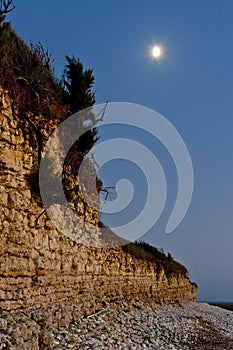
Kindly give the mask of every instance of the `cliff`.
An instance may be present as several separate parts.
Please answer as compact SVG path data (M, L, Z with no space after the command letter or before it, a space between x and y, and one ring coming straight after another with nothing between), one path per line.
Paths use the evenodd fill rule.
M163 266L159 265L154 261L137 257L120 247L109 249L88 248L69 237L64 235L57 230L46 215L39 216L44 209L33 194L29 180L35 166L35 148L30 141L30 134L29 125L21 120L17 113L12 112L11 101L4 90L0 90L0 125L1 129L0 150L0 181L1 205L0 220L1 234L0 257L0 309L2 315L7 315L1 326L4 330L13 322L8 314L20 314L27 312L37 324L37 329L47 329L68 323L103 306L106 302L137 299L153 299L159 303L166 302L186 302L196 300L197 286L189 281L186 275L180 272L167 273ZM98 218L97 212L90 207L86 208L80 201L78 209L78 213L85 221L94 224L93 239L99 239Z

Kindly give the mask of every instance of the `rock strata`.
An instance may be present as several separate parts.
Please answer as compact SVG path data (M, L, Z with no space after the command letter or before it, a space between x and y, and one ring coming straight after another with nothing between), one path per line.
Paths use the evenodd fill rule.
M37 153L30 141L30 134L27 123L23 123L17 114L13 114L11 106L12 102L4 91L0 89L0 126L1 130L0 143L0 188L1 200L0 223L0 236L1 240L0 251L0 309L1 313L0 324L6 344L9 342L20 349L37 349L39 344L43 344L44 348L51 347L53 341L49 332L73 322L77 322L81 316L87 315L98 310L111 302L116 301L142 299L154 300L158 303L171 302L183 303L195 300L197 295L197 286L193 283L183 274L178 272L167 274L164 268L153 262L134 257L119 247L108 249L91 248L80 243L75 239L58 231L46 214L41 215L44 208L34 195L29 179L36 165L35 157ZM88 234L88 244L92 236L93 245L97 246L101 236L98 226L98 217L97 212L80 201L78 205L78 214L82 221L82 225L88 224L92 227Z

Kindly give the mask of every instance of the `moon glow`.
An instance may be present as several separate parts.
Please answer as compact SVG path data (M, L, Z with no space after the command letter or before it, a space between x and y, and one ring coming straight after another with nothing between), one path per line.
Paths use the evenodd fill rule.
M159 58L161 54L161 50L160 47L156 46L155 45L152 49L152 57L155 58Z

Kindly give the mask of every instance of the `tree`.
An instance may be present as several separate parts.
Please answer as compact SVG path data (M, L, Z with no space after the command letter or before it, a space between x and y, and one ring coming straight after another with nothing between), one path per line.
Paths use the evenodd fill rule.
M95 94L91 91L95 80L92 69L85 70L83 64L80 60L73 57L66 56L67 63L63 78L66 91L67 91L66 100L65 102L70 106L70 112L73 114L91 106L95 104ZM79 138L76 143L75 147L78 151L84 155L88 153L98 139L97 135L98 131L94 126L90 131L90 129ZM88 117L89 117L93 126L95 123L95 114L89 113ZM85 130L85 121L82 121L81 127Z
M71 113L75 113L81 110L92 106L95 102L95 96L91 89L92 89L95 79L93 75L93 70L91 69L85 70L82 62L78 59L78 60L73 57L66 56L66 60L68 61L64 74L64 85L68 92L67 101L70 106Z

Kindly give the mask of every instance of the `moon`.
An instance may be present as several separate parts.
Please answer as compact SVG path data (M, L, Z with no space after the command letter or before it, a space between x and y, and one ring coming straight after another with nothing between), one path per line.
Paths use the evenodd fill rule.
M152 57L155 58L159 58L161 55L161 51L160 47L156 46L155 45L152 49Z

